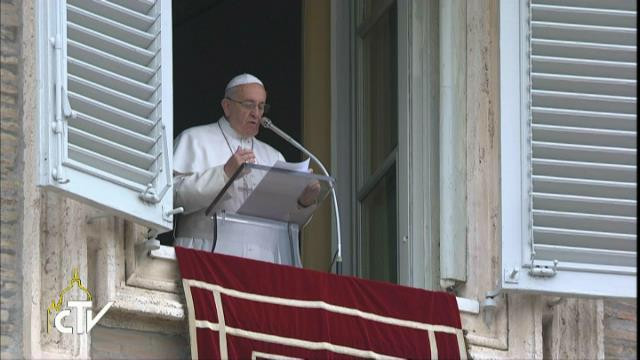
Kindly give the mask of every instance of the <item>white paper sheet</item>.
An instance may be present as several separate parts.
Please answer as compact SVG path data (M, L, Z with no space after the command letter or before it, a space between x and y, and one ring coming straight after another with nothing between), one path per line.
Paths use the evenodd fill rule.
M308 157L307 159L301 162L289 162L277 161L273 166L274 168L278 168L295 171L307 172L309 168L309 164L310 160Z
M311 209L302 212L298 209L297 200L312 179L296 176L289 173L274 171L269 171L261 180L251 195L247 198L242 206L238 209L237 213L243 215L247 215L266 218L281 221L290 221L303 223L313 210ZM294 163L278 162L272 167L308 173L309 159L302 162ZM302 215L302 218L291 218Z

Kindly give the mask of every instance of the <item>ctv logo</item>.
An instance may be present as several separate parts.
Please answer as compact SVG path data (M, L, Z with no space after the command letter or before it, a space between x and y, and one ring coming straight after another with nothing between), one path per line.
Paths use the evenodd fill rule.
M73 275L68 286L59 294L58 301L52 301L47 310L47 332L50 332L52 320L56 329L64 334L74 333L79 334L89 333L91 330L105 314L113 304L113 301L109 302L100 310L94 319L92 307L93 307L92 296L88 289L82 285L77 269L73 269ZM64 294L73 289L74 285L78 287L86 296L86 300L68 300L66 309L62 309ZM65 318L72 314L72 310L75 311L76 321L75 325L69 326L65 326L63 322Z

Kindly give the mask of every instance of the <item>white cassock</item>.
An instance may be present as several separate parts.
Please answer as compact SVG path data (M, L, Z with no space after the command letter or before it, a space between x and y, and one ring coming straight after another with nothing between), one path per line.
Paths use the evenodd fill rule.
M213 235L213 220L205 215L205 211L229 179L222 168L239 146L246 149L253 149L257 164L272 166L278 161L284 161L282 154L267 144L252 137L243 139L223 116L218 122L188 129L179 135L175 142L174 149L174 197L175 207L184 207L184 213L178 216L175 245L209 251L213 251L214 240ZM248 234L242 241L224 242L225 239L218 239L215 251L222 253L278 263L291 263L283 259L283 248L290 252L291 246L289 239L273 239ZM236 180L228 193L235 195L223 199L225 209L235 212L244 200L242 187L247 185L245 180Z

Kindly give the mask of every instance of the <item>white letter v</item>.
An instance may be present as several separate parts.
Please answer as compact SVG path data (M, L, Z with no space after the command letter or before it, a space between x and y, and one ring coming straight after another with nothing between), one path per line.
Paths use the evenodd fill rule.
M86 325L87 328L86 331L88 334L91 330L99 321L106 313L113 304L115 302L111 301L104 306L97 315L94 321L92 310L87 310Z

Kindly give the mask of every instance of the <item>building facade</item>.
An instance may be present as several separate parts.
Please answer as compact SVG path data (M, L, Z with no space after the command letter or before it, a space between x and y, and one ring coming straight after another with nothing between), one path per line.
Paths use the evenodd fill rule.
M569 281L541 289L537 279L525 288L528 270L553 273L549 284L572 270L561 267L568 260L561 260L557 269L544 259L528 268L526 263L513 275L504 268L511 261L504 249L513 240L504 210L511 199L523 197L505 190L509 141L505 125L516 110L516 124L527 108L506 108L507 95L528 88L534 104L547 98L532 98L555 79L544 78L522 87L508 88L510 82L521 84L523 80L506 76L512 63L522 64L522 56L552 56L551 49L522 46L521 30L543 24L530 38L547 40L544 26L564 10L552 1L396 1L361 2L304 1L303 22L303 140L331 169L336 178L343 223L343 268L345 273L440 291L453 291L459 299L470 355L474 358L637 358L635 288L599 290L629 284L622 275L607 285L602 279ZM54 23L64 2L2 0L1 18L2 227L1 254L1 358L189 358L184 301L176 264L169 245L158 248L150 240L156 234L148 229L168 228L163 200L148 206L120 200L125 192L105 179L73 178L82 166L65 170L72 185L83 184L72 190L43 170L43 163L53 163L57 144L42 117L57 121L56 109L64 116L64 98L56 104L54 90L56 82L48 69L55 68L56 46L47 47L49 33L70 21L68 48L82 49L81 27L91 27L90 19L108 34L120 20L139 30L113 36L138 36L153 52L141 60L154 70L144 102L128 102L121 108L153 119L158 103L167 101L171 88L171 77L158 68L172 63L158 54L172 53L161 21L170 21L168 2L112 2L68 1L65 17ZM74 268L91 293L95 310L110 302L114 305L87 336L63 334L48 327L47 311L69 284ZM305 235L305 267L323 269L335 250L329 207L320 212ZM635 45L635 3L612 2L612 9L595 9L592 1L569 1L569 5L633 25L622 25L618 33L601 35L597 24L589 36L631 37ZM83 80L101 81L86 74L81 52L68 54L70 112L83 112L78 95L93 97L90 91L82 92ZM635 80L600 86L622 88L623 94L587 99L603 107L621 105L620 123L629 118L635 124ZM147 167L161 176L153 178L161 195L163 162L172 137L150 126L149 137L161 140L147 149L153 157ZM633 219L624 214L614 218L624 230L613 237L631 240L612 252L636 263L635 209ZM617 139L631 137L633 151L616 151L602 162L616 163L618 156L632 156L635 165L635 128L612 130ZM76 127L68 132L73 146L89 148ZM631 201L635 208L635 175L633 177L633 198L623 195L615 211L624 211ZM635 265L606 270L635 279ZM612 182L625 183L628 165L608 170L623 175ZM532 133L534 144L552 142L553 137ZM629 45L613 46L625 64ZM582 133L584 137L608 136L609 132ZM163 30L164 40L145 36ZM76 287L69 292L71 299L83 294ZM146 161L147 154L123 158ZM618 257L597 266L617 265ZM613 148L630 148L624 140ZM517 273L522 280L510 288ZM147 113L145 104L156 101Z

